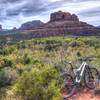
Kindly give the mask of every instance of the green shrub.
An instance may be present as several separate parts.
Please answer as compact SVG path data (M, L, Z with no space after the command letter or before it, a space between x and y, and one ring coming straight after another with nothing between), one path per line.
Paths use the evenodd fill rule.
M7 58L2 59L4 62L2 66L5 67L13 67L13 61Z
M50 51L57 50L61 45L62 47L62 42L58 40L47 40L45 43L45 48L43 49Z
M24 64L30 64L31 62L31 58L27 55L29 54L24 54L23 60Z
M5 47L1 46L0 49L0 55L4 55L5 56L10 54L16 49L13 47L7 46Z
M57 80L56 80L58 76L58 73L57 72L52 66L44 64L44 65L39 64L35 66L34 67L31 71L27 72L24 72L20 78L18 80L15 86L14 87L15 90L17 94L22 96L23 97L28 99L29 100L56 100L53 98L57 98L61 97L59 95L60 91L59 93L59 88L57 86Z
M0 70L0 88L10 85L12 82L12 81L16 80L17 75L16 71L10 68L2 68L4 69Z
M7 67L13 67L14 65L14 63L11 59L7 58L1 58L0 61L0 69Z

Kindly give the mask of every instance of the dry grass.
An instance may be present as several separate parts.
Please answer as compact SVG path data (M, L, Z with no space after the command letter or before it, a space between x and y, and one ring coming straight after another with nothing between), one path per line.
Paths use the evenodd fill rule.
M8 96L5 96L7 97L2 97L0 100L24 100L20 97L16 97L10 96L12 97Z

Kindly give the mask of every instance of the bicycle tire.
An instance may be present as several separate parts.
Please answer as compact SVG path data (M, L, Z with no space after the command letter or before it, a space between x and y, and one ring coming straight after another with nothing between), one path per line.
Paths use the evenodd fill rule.
M89 68L89 70L85 72L84 77L85 86L90 89L94 89L98 83L100 75L99 76L99 71L95 68ZM96 79L95 77L96 75Z
M73 96L76 92L78 88L77 85L73 85L75 86L73 87L71 92L67 95L65 95L64 94L63 99L67 99Z
M76 88L75 84L74 86L74 81L72 76L70 74L64 73L60 76L62 78L64 82L64 86L63 87L64 91L62 91L67 93L64 93L63 98L64 99L70 98L71 97L75 94Z

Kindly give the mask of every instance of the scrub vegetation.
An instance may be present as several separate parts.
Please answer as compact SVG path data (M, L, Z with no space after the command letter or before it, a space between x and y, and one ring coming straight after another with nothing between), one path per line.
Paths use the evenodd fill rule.
M60 87L62 83L58 82L59 75L64 71L62 70L67 70L68 72L69 66L69 65L64 66L63 62L66 61L72 61L72 63L75 67L79 65L80 63L79 58L86 57L90 57L93 59L89 63L94 66L98 69L100 69L100 37L96 37L92 36L94 37L57 37L41 38L37 38L29 40L15 41L8 41L0 40L0 100L61 100L61 92Z

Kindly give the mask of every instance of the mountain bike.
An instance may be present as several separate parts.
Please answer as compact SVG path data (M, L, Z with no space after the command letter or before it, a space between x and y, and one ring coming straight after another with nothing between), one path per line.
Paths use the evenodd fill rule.
M71 62L68 64L70 64L71 68L70 66L71 70L72 71L68 74L67 72L65 72L60 76L64 83L64 85L62 89L63 93L64 93L63 98L65 99L69 98L75 94L80 86L81 86L82 82L84 82L85 86L90 89L94 89L98 83L100 81L98 81L100 77L98 70L95 68L90 66L87 62L87 60L90 60L88 57L87 58L83 58L82 61L81 66L80 64L79 68L74 69L74 68ZM73 75L71 74L73 71ZM68 63L69 62L66 62L64 63Z

